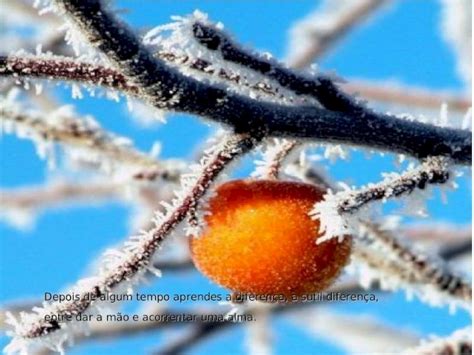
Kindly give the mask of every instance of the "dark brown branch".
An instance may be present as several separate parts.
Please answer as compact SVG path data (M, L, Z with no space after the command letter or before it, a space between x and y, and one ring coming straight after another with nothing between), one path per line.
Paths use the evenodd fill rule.
M43 57L28 56L24 57L8 56L0 56L0 75L27 78L35 78L57 80L73 81L86 84L102 86L111 89L123 91L131 95L138 95L138 87L128 83L124 76L114 69L94 64L79 61L73 58L67 57Z
M388 150L421 158L432 155L446 155L452 158L455 163L470 164L472 139L470 132L439 127L397 118L382 114L374 114L363 119L354 119L353 115L319 108L312 106L285 106L266 102L262 102L238 95L216 86L212 86L183 75L152 55L127 26L120 22L97 0L80 1L76 0L58 0L58 4L72 19L92 44L104 52L129 80L140 88L140 95L153 106L197 114L231 126L238 132L259 131L266 135L302 138L310 138L328 142L343 143Z

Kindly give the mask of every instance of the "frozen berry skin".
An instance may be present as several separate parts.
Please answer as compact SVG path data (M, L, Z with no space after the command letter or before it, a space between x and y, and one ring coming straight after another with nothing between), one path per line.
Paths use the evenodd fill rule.
M335 238L320 244L315 243L319 233L319 221L311 219L308 214L314 204L321 200L325 191L315 186L303 183L268 180L235 180L220 185L208 203L208 213L205 217L206 226L201 235L191 237L190 242L191 254L196 267L209 278L218 284L235 292L260 296L265 300L270 296L283 296L286 301L295 300L300 296L324 290L334 282L348 261L351 250L351 238L347 235L341 243Z

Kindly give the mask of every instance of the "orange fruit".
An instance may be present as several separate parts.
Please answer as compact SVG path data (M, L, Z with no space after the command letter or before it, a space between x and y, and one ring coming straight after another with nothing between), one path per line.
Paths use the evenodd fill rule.
M319 235L319 221L311 219L308 214L315 203L321 200L325 191L313 185L302 183L271 180L234 180L218 186L215 194L208 202L207 213L204 217L206 224L201 235L190 237L191 255L197 268L214 282L235 292L267 297L271 296L280 297L287 301L295 300L304 295L321 291L332 284L348 261L351 250L351 238L346 236L341 243L335 238L317 245L316 240Z

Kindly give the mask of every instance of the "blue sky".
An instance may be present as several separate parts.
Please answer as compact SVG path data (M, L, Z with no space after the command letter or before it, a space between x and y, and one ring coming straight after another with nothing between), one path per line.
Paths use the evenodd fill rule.
M80 277L89 263L107 246L120 242L127 234L128 208L119 204L110 203L101 205L55 210L39 217L35 230L24 233L0 224L1 289L0 301L41 296L46 291L57 292ZM411 0L397 2L371 21L351 33L318 63L322 71L334 71L343 76L378 80L393 79L407 84L436 89L462 90L462 82L456 77L454 56L441 38L439 28L440 7L437 1L418 1ZM296 21L315 8L315 1L237 0L141 1L117 1L119 8L130 9L123 16L135 28L148 28L169 22L171 16L188 14L197 9L209 14L211 20L220 21L242 44L272 53L278 58L283 58L287 47L288 29ZM79 101L71 99L69 90L55 89L64 102L75 104L80 113L94 115L101 124L115 133L132 137L138 147L148 150L156 139L163 142L163 157L186 157L192 155L192 150L212 129L209 124L185 115L169 115L168 124L145 130L133 123L123 103L88 97ZM469 318L460 312L450 317L446 309L431 309L416 301L406 302L403 295L397 294L378 304L345 304L337 308L344 312L373 314L393 325L409 328L426 335L433 333L444 335L469 322ZM11 136L3 136L0 140L0 177L3 188L39 184L51 175L43 161L39 160L31 143ZM393 169L393 157L374 157L368 160L362 153L354 153L350 161L339 162L329 168L334 177L359 184L377 179L382 171ZM322 343L302 332L283 318L274 320L275 348L277 355L295 351L296 342L300 353L318 352L340 353L335 346ZM438 196L428 206L433 219L459 223L471 223L470 185L465 179L460 181L460 189L450 194L448 206L440 203ZM92 343L73 349L71 354L140 353L157 346L169 333L154 333L107 343ZM196 272L191 274L167 275L155 284L144 289L156 292L205 292L219 290ZM242 327L238 327L194 348L193 354L228 352L239 354L245 352Z

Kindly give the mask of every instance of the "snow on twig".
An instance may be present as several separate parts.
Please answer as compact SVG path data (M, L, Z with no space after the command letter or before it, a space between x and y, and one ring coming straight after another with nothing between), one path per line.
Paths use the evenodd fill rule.
M68 293L76 297L69 301L47 304L40 308L35 308L33 314L21 313L20 320L10 319L10 323L14 326L13 339L4 351L8 353L23 352L35 345L45 345L61 351L64 342L69 341L72 334L70 330L77 326L73 321L65 319L53 320L46 320L47 315L54 315L60 318L86 313L93 313L101 303L96 300L103 296L122 291L129 290L142 279L145 273L149 271L159 273L154 267L152 261L162 242L169 234L173 232L176 226L185 219L189 212L209 188L215 179L230 162L253 147L256 139L247 135L231 135L218 146L203 161L202 169L199 175L184 177L182 191L177 192L176 197L166 209L166 213L157 213L154 221L155 225L151 230L145 231L140 235L132 236L125 244L122 250L112 250L106 253L102 259L102 264L97 275L80 281Z
M318 238L318 243L335 237L339 237L352 232L357 231L357 225L359 221L364 219L370 211L370 207L374 204L380 202L384 202L390 199L403 198L408 197L415 202L416 191L424 191L431 185L442 184L447 183L453 174L449 169L449 160L443 157L429 157L422 164L415 168L409 169L401 174L393 173L387 174L382 182L371 184L356 190L349 189L332 194L330 189L322 201L316 204L310 214L314 218L320 220L321 226L320 230L323 235ZM423 210L419 210L413 212L423 213Z

